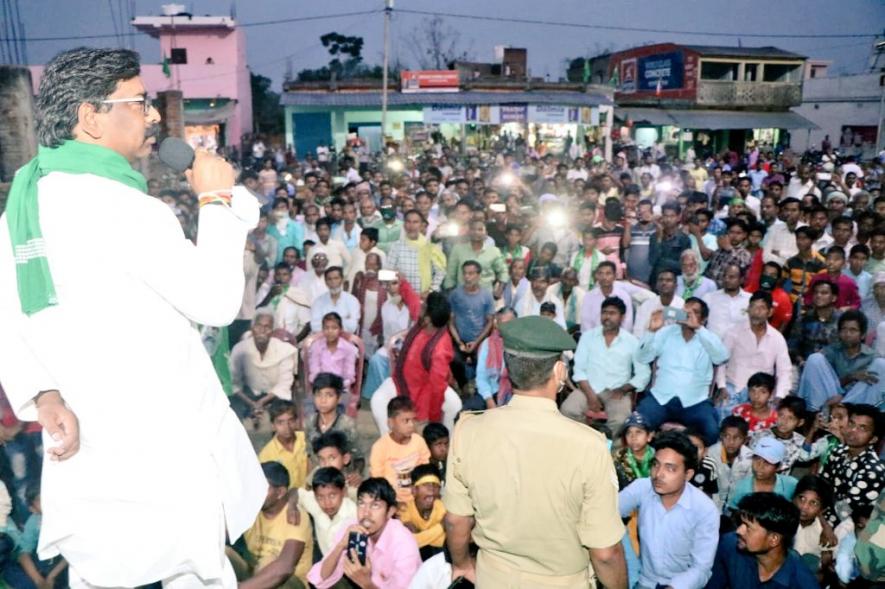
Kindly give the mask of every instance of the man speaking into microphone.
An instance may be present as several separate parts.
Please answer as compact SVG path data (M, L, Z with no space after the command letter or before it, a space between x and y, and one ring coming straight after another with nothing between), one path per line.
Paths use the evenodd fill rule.
M145 92L137 54L131 51L79 48L57 55L45 68L37 99L39 155L16 173L0 229L0 379L19 418L42 423L46 451L42 479L42 527L38 550L42 559L61 553L70 564L70 587L131 587L162 581L165 588L236 587L235 575L223 554L226 534L232 541L251 526L266 496L266 482L246 434L231 409L194 324L228 325L240 307L244 283L242 260L246 234L258 221L258 202L243 188L234 186L234 171L228 163L208 152L198 151L186 178L201 200L197 244L188 241L170 208L147 194L145 178L130 165L149 154L160 117Z

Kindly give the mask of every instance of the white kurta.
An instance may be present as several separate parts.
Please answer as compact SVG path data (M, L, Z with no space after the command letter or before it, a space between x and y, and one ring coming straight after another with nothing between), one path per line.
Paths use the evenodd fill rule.
M194 573L207 580L222 577L224 525L233 540L251 526L266 495L266 482L246 433L231 409L193 322L215 326L228 324L236 315L244 294L243 251L248 225L225 207L207 206L200 211L198 247L186 240L176 218L164 203L115 181L90 175L51 174L38 181L40 220L59 303L28 318L21 313L7 221L0 217L0 379L18 416L28 421L37 418L32 399L40 390L58 389L79 420L81 447L76 455L65 462L44 461L42 480L43 524L38 548L41 559L61 552L85 581L102 586L137 586L182 573ZM257 206L252 197L236 193L244 213Z

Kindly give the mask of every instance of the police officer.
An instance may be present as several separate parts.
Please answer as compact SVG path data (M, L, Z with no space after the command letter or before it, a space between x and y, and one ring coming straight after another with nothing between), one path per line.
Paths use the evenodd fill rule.
M556 391L568 374L560 353L576 348L574 340L552 320L535 316L513 320L501 326L505 361L515 394L508 405L479 414L463 414L455 429L448 464L445 494L447 541L453 564L453 579L464 575L482 589L503 589L588 588L590 580L590 564L605 588L627 588L626 566L620 541L625 531L618 514L616 474L603 435L560 414L555 403ZM475 565L467 551L472 536L479 549Z

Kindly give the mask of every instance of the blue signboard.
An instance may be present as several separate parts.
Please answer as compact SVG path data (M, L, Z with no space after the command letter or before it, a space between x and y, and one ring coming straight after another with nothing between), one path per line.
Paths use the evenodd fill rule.
M638 63L638 91L656 91L660 86L660 90L673 90L682 88L684 76L683 56L682 52L670 52L639 58Z

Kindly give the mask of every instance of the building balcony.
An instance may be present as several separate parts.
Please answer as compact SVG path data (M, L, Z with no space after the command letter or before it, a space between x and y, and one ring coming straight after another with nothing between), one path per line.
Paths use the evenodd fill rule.
M802 104L802 82L747 82L700 80L698 86L696 104L711 107L745 107L783 109Z

